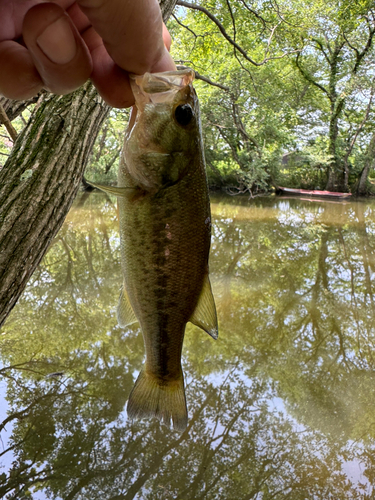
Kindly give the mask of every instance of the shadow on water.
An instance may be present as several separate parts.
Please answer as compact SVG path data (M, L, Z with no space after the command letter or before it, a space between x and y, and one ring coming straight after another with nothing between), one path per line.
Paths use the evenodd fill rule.
M84 204L72 210L63 227L1 332L0 409L0 498L127 499L322 499L371 499L375 493L375 410L374 340L375 205L370 202L335 204L276 198L256 199L214 197L212 201L213 233L210 268L220 323L220 338L215 342L191 324L187 330L183 352L189 419L187 430L181 435L155 421L128 422L124 406L144 359L143 338L136 327L123 330L117 325L115 312L121 283L118 226L115 204L99 194L92 194Z

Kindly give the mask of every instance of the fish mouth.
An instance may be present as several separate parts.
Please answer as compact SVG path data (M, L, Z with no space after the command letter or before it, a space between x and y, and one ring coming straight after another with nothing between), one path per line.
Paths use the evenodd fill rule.
M131 136L130 135L136 122L138 111L142 112L147 104L154 104L172 102L177 92L191 84L195 78L195 71L189 68L184 69L159 73L146 73L142 75L129 74L130 83L133 94L135 98L135 105L132 107L127 130L127 136Z
M159 73L146 73L142 75L129 74L130 82L135 99L135 105L138 110L142 111L146 104L153 104L164 103L173 101L175 94L193 82L195 77L195 72L189 68L184 69Z

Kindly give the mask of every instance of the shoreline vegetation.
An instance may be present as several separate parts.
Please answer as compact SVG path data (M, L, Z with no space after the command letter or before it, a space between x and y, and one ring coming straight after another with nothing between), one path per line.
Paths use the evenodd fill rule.
M208 180L211 189L223 190L232 195L243 194L255 195L272 192L276 186L350 193L354 196L375 196L375 74L375 9L373 1L367 0L361 2L283 1L250 5L244 1L215 2L211 0L197 0L193 3L179 0L167 24L172 38L171 55L179 67L191 67L195 72L195 88L199 98ZM28 101L16 102L0 97L0 166L12 163L11 156L17 156L16 143L20 149L34 147L33 158L38 155L37 148L50 149L50 157L55 140L52 122L59 121L53 114L55 100L65 106L65 99L43 92ZM89 162L85 176L95 182L110 184L116 182L119 156L128 119L128 110L108 109L102 126L90 139L94 147L79 162ZM25 166L25 171L45 168L47 153L39 163ZM91 111L82 106L80 114L88 113L87 122L92 120ZM60 162L64 159L65 151L60 151ZM168 14L174 5L168 1ZM64 147L68 150L70 146L67 140ZM89 139L84 135L81 142Z
M245 183L241 177L241 172L235 171L225 175L220 175L220 172L214 172L207 166L207 172L209 191L213 193L224 193L233 196L246 195L251 198L268 195L292 195L282 191L285 190L317 191L324 192L325 182L313 183L307 179L303 179L299 180L295 171L288 174L284 171L283 175L279 175L273 180L269 179L267 183L264 183L260 186L256 185L250 186ZM99 183L109 184L115 186L117 183L117 165L113 170L109 176L95 167L93 163L87 167L85 175L82 180L82 189L88 192L94 189L91 185L87 183L86 177ZM355 183L349 187L348 191L344 192L331 191L333 197L339 194L338 199L348 196L352 198L362 197L375 197L375 179L368 179L366 185L366 191L363 193L358 193L358 183ZM312 193L293 193L293 195L299 195L304 196ZM320 196L328 196L324 193Z

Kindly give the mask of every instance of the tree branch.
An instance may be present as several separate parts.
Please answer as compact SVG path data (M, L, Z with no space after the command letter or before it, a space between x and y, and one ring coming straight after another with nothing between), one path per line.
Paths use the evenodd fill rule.
M294 28L300 28L300 26L295 24L293 24L285 19L280 12L280 8L276 0L271 0L271 2L270 2L272 6L276 11L277 15L281 20L283 23ZM255 12L254 14L256 15Z
M226 31L224 27L218 19L210 12L204 7L181 0L177 1L177 5L188 8L193 10L197 10L205 14L218 28L225 39L249 62L255 66L260 66L264 65L267 61L282 58L290 53L286 53L281 56L265 58L261 62L257 62L252 59L247 53ZM270 41L269 39L267 49L267 54L269 50ZM271 35L272 38L274 29Z
M353 69L353 72L355 75L362 61L365 56L369 51L371 47L373 38L375 33L375 27L371 28L370 24L369 27L369 36L366 44L362 52L356 51L356 62Z
M281 20L278 24L271 29L271 34L269 38L268 38L266 51L265 54L266 56L270 51L270 47L273 36L276 30L279 26L281 24Z
M225 91L229 91L230 89L229 87L213 81L207 77L202 75L197 72L199 71L194 70L196 79L201 80L213 86L215 86ZM187 66L184 65L183 62L189 62L187 61L175 61L180 63L182 64L177 65L177 69L185 69Z
M190 28L186 25L181 22L174 13L172 16L179 25L190 32L194 37L196 40L198 37L198 35Z
M329 65L331 66L331 61L324 49L323 46L323 45L318 39L312 38L311 40L317 44L319 48L319 49L323 54ZM329 49L329 46L328 47Z
M16 131L10 121L1 103L0 104L0 123L4 124L7 130L13 141L14 142L17 138L18 135Z
M8 117L11 122L20 115L22 116L23 111L27 109L30 105L36 103L42 94L46 94L47 92L43 90L36 95L29 99L25 100L14 100L3 97L0 96L0 103L3 107Z
M301 67L299 60L301 54L299 53L298 53L295 61L297 67L304 78L309 82L314 85L326 94L329 99L331 100L329 93L325 87L324 87L318 83Z
M196 70L195 73L195 78L203 81L213 86L215 86L225 91L229 91L230 89L230 88L226 86L219 83L213 81L209 79L209 78L199 74Z
M259 20L260 20L263 25L264 28L268 27L266 25L266 23L268 22L255 11L249 7L245 0L241 0L242 3L249 12L255 17Z
M257 151L259 158L261 158L261 149L258 143L253 137L249 136L241 119L238 103L232 102L232 114L234 122L237 128L237 129L245 142L249 142L253 144L255 147Z
M226 2L230 15L232 23L233 31L233 37L234 43L236 40L236 28L235 21L233 13L229 0L226 0Z

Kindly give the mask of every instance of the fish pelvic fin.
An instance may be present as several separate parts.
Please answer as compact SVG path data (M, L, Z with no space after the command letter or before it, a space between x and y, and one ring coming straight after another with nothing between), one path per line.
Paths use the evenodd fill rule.
M206 274L197 305L189 321L205 331L215 340L218 338L218 326L216 308L212 291L211 285L208 274Z
M119 299L117 310L117 317L118 323L120 327L126 327L138 322L129 300L128 295L126 291L125 286L123 286Z
M138 419L156 417L168 427L172 419L173 427L177 432L183 432L187 426L187 410L184 386L183 374L176 380L164 381L149 373L143 368L139 375L133 388L130 394L127 406L127 414L130 419Z
M126 198L134 194L135 193L137 188L127 187L120 187L104 185L96 183L86 180L86 181L89 185L109 194L115 195L115 196L119 197Z

